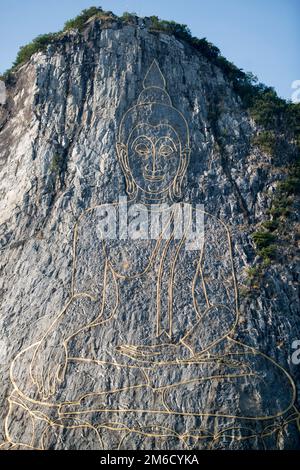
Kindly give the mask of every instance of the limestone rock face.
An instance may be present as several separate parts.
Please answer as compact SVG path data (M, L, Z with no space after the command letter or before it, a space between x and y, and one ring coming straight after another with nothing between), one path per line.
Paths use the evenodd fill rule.
M44 52L36 54L15 73L15 82L8 85L6 105L0 106L0 296L1 438L2 448L87 449L287 449L300 447L296 389L300 385L299 366L292 361L293 341L300 339L299 272L293 251L286 254L286 264L274 264L268 268L258 289L245 295L247 269L255 263L255 251L250 235L257 223L263 220L280 173L280 165L292 158L287 145L279 163L252 145L255 126L223 73L189 45L163 33L152 33L141 19L136 25L119 26L115 21L105 29L99 21L91 21L83 33L67 33ZM182 191L181 201L198 207L204 221L204 247L189 251L181 247L181 240L109 240L104 248L98 226L106 213L105 204L116 203L130 193L124 150L125 139L120 131L123 116L140 98L143 113L137 110L132 127L145 126L142 115L156 139L170 137L170 122L180 144L174 146L189 162L177 179ZM160 171L172 175L169 162ZM291 231L295 230L296 221L291 220Z

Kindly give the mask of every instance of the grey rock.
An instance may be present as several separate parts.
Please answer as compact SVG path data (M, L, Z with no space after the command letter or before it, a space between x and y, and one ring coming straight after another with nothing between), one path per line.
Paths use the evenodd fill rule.
M121 26L116 22L105 30L98 21L91 22L83 34L68 33L44 52L36 54L16 72L16 83L8 88L6 105L0 106L0 200L1 404L0 411L2 448L89 449L105 448L136 449L299 449L299 415L295 393L300 384L299 369L291 360L293 341L299 339L299 262L290 252L286 264L269 267L258 293L248 296L237 295L245 285L246 269L254 263L255 253L250 235L255 225L264 219L280 170L271 158L252 146L251 140L256 128L223 74L190 46L168 35L149 33L147 20L136 25ZM118 131L123 116L136 102L143 89L143 80L154 59L159 64L172 105L187 121L190 134L190 162L182 182L182 200L195 206L203 204L205 212L205 247L202 267L206 285L206 294L199 276L191 293L200 251L179 250L170 298L170 272L180 242L172 240L168 249L164 240L153 256L157 240L108 240L104 252L99 227L103 213L103 204L119 201L119 196L126 196L125 178L117 155ZM210 112L214 102L218 104L217 123L223 137L224 147L221 151L214 135ZM157 317L157 289L161 258L164 262L160 281L161 317ZM288 147L281 160L288 162L291 157ZM67 369L59 368L68 353ZM171 171L168 163L163 169L167 175ZM227 230L231 233L232 258ZM173 314L173 323L170 327L170 307ZM197 298L198 314L192 301ZM295 220L290 231L297 229ZM196 355L191 360L191 348Z

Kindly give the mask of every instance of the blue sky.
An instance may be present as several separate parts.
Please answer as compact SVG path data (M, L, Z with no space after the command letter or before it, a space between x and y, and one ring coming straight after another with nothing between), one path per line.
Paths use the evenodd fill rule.
M65 21L75 16L84 8L95 5L119 14L125 11L135 12L141 16L156 15L163 19L174 20L188 25L194 36L205 37L221 49L224 56L246 71L251 71L258 76L259 80L269 85L274 86L280 96L290 99L292 92L291 86L293 81L300 80L300 0L148 0L0 0L0 71L2 72L11 66L19 47L29 42L39 34L56 31L62 28Z

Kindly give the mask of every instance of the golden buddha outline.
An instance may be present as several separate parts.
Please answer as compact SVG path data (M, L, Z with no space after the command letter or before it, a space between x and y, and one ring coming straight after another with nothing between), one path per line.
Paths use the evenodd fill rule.
M186 232L177 241L172 230L168 239L134 241L120 240L109 242L91 228L86 236L86 227L96 227L108 204L89 208L81 215L74 228L72 285L69 300L40 340L19 353L12 362L10 376L13 390L8 399L9 409L5 424L6 441L1 448L21 448L46 449L57 444L63 432L73 433L80 447L83 432L92 433L96 448L107 448L108 442L121 449L129 445L148 448L155 440L159 448L193 449L202 443L213 449L223 440L263 440L280 432L291 423L299 423L299 414L295 406L295 386L291 377L280 365L264 354L236 340L234 335L238 325L238 290L235 276L230 232L225 223L205 211L205 239L198 251L185 250ZM166 81L155 59L147 72L137 103L126 112L121 120L116 150L125 179L127 195L130 201L151 205L180 200L190 152L190 140L188 124L183 114L174 107L166 88ZM279 402L265 404L254 401L258 388L262 397L268 388L264 371L270 371L274 381L282 384L287 395ZM30 438L22 436L16 427L15 416L23 416L28 424ZM216 395L214 403L202 403L202 397L208 396L207 388ZM170 214L165 230L173 223L176 210ZM250 426L263 423L257 432ZM137 307L143 304L148 306L146 311ZM221 392L224 402L217 403ZM76 386L85 393L76 393ZM238 403L229 403L233 396Z

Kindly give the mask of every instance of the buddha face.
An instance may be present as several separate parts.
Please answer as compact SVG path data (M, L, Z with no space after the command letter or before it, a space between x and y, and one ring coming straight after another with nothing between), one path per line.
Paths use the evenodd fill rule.
M161 193L169 189L179 171L181 159L181 146L179 138L173 127L167 124L161 124L154 126L145 123L137 126L133 129L129 136L127 144L127 159L129 170L136 185L144 192L155 194Z

